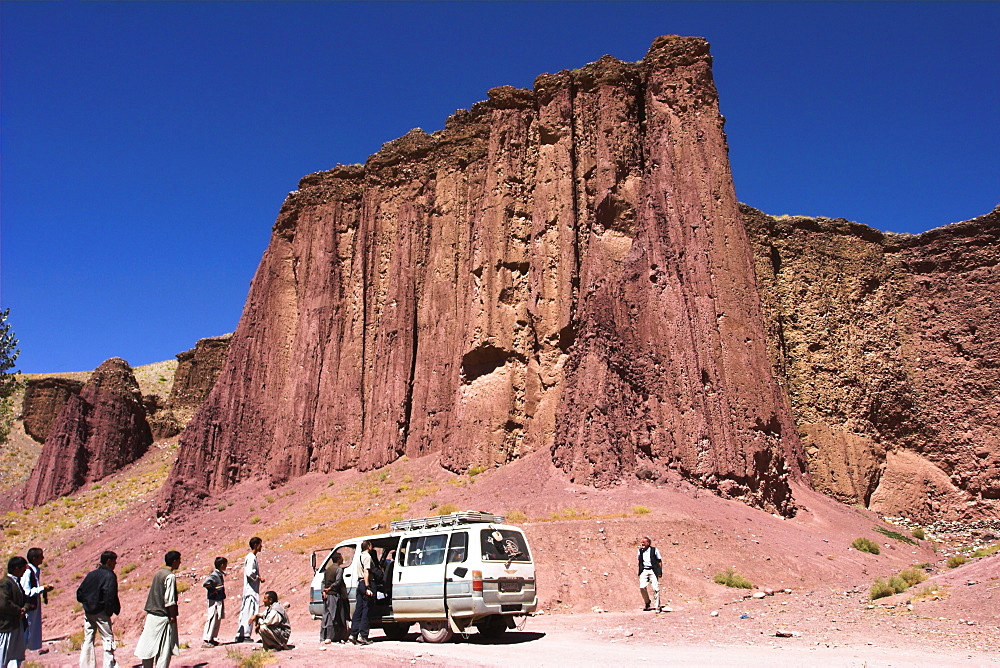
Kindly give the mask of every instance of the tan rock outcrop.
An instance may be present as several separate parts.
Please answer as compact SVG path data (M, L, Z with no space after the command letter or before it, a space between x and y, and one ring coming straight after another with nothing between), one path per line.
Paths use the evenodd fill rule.
M767 216L746 206L743 213L753 242L775 373L788 390L797 426L806 445L812 479L818 489L847 502L864 503L918 519L994 516L1000 511L1000 412L997 389L1000 385L1000 273L1000 209L970 221L950 225L915 236L884 233L846 220ZM901 473L919 454L920 470L941 492L933 506L914 492L900 495L894 488L907 476ZM891 476L883 475L887 453L896 453ZM938 467L937 474L927 473L926 466Z
M26 384L21 414L25 432L37 442L44 443L56 418L71 395L78 395L84 384L80 381L56 377L46 377L28 380Z

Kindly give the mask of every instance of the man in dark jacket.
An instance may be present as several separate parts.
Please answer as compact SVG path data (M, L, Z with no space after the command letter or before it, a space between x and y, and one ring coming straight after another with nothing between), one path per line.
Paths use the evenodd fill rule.
M16 556L9 559L7 566L7 575L0 580L0 666L7 668L11 666L20 666L25 657L25 648L26 612L27 599L19 582L27 567L27 561L22 557Z
M658 578L662 577L662 559L658 549L651 545L650 537L644 537L641 542L638 553L638 566L639 586L644 602L643 610L648 611L653 610L659 612L671 612L670 608L666 606L660 607L660 596ZM654 593L654 605L650 608L650 599L647 590L650 586Z
M82 605L85 617L84 626L85 633L81 649L80 664L81 668L95 668L95 634L100 632L104 653L103 668L113 668L117 666L114 653L116 645L112 627L111 616L120 614L121 607L118 595L117 577L114 572L117 562L117 554L112 551L104 551L100 558L100 566L87 574L77 591L77 601Z

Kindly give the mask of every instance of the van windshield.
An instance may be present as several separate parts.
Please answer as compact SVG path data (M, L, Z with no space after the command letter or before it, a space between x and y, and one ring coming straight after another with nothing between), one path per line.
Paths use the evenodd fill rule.
M530 562L531 560L527 545L521 532L509 529L482 529L481 536L482 557L484 561L499 561Z

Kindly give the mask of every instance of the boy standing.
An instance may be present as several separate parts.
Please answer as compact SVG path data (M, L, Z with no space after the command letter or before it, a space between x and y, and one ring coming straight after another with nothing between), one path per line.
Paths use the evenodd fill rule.
M216 638L218 634L220 624L225 615L224 605L226 596L224 585L225 572L229 561L224 557L217 557L214 561L214 570L208 577L203 584L207 591L208 606L206 623L203 634L204 647L213 647L218 645Z

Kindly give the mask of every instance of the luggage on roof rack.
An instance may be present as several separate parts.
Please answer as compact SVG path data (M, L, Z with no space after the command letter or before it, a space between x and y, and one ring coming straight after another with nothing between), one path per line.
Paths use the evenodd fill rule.
M426 528L450 526L461 524L484 523L505 523L505 517L488 513L472 511L465 511L449 514L404 520L392 521L389 528L393 531L406 531Z

